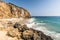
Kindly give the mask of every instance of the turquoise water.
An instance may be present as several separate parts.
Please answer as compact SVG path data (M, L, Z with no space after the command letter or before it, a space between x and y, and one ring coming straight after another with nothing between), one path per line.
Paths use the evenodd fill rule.
M45 26L48 30L52 31L56 31L56 32L60 33L60 17L58 16L33 16L34 19L35 17L35 22L39 23L43 23L42 24L41 26Z

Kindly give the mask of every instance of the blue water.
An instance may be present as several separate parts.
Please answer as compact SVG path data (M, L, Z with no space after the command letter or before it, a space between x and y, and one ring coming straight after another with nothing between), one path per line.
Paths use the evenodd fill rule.
M40 23L45 23L45 24L41 26L45 26L48 30L52 31L56 31L56 32L60 33L60 16L34 16L32 17L36 19L35 22Z

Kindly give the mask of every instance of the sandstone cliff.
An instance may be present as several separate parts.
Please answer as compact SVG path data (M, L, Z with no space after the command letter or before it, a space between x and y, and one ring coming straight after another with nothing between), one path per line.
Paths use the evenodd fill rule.
M25 9L21 7L19 7L13 4L9 3L0 2L0 18L16 18L23 17L28 18L26 17L31 17L29 12Z
M0 40L54 40L49 36L46 35L42 32L37 30L31 29L33 28L28 28L27 25L23 24L25 23L25 19L23 20L22 21L20 17L25 18L30 18L31 17L30 14L26 9L22 8L10 3L0 2ZM11 19L9 19L10 17ZM7 19L6 20L6 18L7 18ZM14 19L14 18L15 18L16 19ZM13 19L12 19L12 18L13 18Z

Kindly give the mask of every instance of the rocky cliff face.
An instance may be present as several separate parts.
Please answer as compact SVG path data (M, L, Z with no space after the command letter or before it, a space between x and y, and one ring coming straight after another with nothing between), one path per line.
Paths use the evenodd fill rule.
M27 18L31 17L30 13L25 9L21 7L19 7L13 4L9 3L0 2L0 18L17 18L22 17Z
M30 28L26 27L28 26L24 24L25 22L24 23L25 19L23 20L19 17L26 18L30 18L31 17L29 12L23 8L19 7L16 6L16 5L9 3L0 2L0 40L54 40L49 36L45 35L43 32ZM10 17L11 19L9 19ZM3 19L2 20L2 18L3 18ZM6 18L7 18L7 19L6 20ZM14 18L15 18L16 19L14 19ZM13 18L13 19L12 19L12 18Z

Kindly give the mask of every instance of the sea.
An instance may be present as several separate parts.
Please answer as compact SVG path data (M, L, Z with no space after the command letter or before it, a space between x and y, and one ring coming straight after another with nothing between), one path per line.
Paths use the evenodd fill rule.
M31 20L30 18L29 21L27 24L27 25L29 28L33 28L33 29L41 31L45 34L49 36L51 36L52 39L56 40L60 40L60 16L32 16Z

